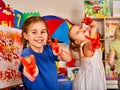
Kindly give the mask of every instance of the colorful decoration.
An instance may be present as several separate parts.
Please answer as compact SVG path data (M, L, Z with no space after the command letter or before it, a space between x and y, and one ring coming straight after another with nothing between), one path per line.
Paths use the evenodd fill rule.
M93 3L93 4L98 4L99 1L101 1L101 0L88 0L90 3ZM87 1L87 0L86 0Z
M5 10L6 5L5 7L5 4L3 0L0 0L0 12L1 14L4 8Z
M67 69L63 67L59 67L58 70L58 79L67 79Z
M118 21L108 21L104 24L106 24L106 29L105 38L108 40L114 40L115 38L114 33L115 35L115 31L119 23Z
M23 13L17 10L14 10L14 28L16 28L21 29L22 23L22 19L23 15L22 17Z
M48 16L43 16L43 17L46 21L48 25L49 33L52 39L56 38L61 42L65 42L63 43L69 44L68 32L70 28L72 25L69 21L60 17L52 15L46 15Z
M67 70L68 80L74 80L76 76L78 71L79 71L79 67L68 67Z
M111 15L110 5L109 0L84 0L84 10L86 14L87 15L91 17L98 17L99 18L110 17Z
M14 16L12 15L7 15L3 13L0 13L0 25L11 27L14 27Z
M1 0L0 3L0 25L11 27L14 27L14 18L13 11L10 7L10 5L5 5L5 3Z
M32 16L40 16L40 13L38 12L27 12L23 13L22 23L23 22L29 17Z
M48 16L43 16L43 17L46 21L48 25L49 33L51 37L53 34L59 26L60 24L64 22L65 21L61 18L56 16L50 15L46 15Z

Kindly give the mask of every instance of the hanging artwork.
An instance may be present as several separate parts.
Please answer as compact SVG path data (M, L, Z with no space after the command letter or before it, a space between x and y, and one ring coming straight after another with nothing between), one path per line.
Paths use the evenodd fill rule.
M113 17L119 17L120 15L120 0L113 0Z
M105 17L110 17L111 16L111 12L110 7L109 0L84 0L84 14L85 12L87 16L94 17L104 18Z
M19 58L20 56L20 54L22 50L22 45L20 37L21 39L21 30L20 30L13 28L8 27L0 25L0 89L2 88L9 87L15 85L21 84L22 83L21 76L20 72L18 70L20 62Z
M11 27L14 27L14 16L13 11L10 7L10 5L6 5L2 0L0 2L0 25Z
M108 21L105 23L106 25L105 38L108 40L114 40L115 38L114 33L115 35L115 29L116 31L117 25L120 23L117 21Z

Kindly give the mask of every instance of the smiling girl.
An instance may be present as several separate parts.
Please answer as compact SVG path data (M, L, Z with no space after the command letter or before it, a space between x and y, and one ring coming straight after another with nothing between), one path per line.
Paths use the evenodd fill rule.
M57 71L56 65L55 61L63 60L65 61L69 61L71 60L71 56L67 52L63 51L61 47L59 46L57 46L57 52L54 51L51 46L48 42L49 37L47 25L45 21L42 17L38 16L31 16L23 23L22 28L22 39L24 48L21 55L22 59L24 62L23 64L22 62L19 69L22 74L22 79L26 89L29 90L59 90L58 82ZM31 66L31 61L34 64L32 65ZM34 61L32 61L33 59ZM35 63L33 62L35 61ZM29 64L26 64L27 63Z

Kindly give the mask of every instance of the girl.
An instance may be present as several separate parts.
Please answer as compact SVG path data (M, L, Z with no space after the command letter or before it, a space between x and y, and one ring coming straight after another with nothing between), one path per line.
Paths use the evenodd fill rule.
M56 44L52 43L51 43L51 47L48 43L48 30L46 22L41 17L37 16L31 16L23 23L22 28L22 36L23 46L24 48L21 55L22 59L21 58L23 65L22 63L19 69L22 74L23 82L27 90L59 90L57 74L57 70L56 66L55 61L61 60L68 61L72 58L71 57L67 52L63 51L61 47L59 46L57 46L57 48L52 50L52 48L51 48L52 45L53 49L55 45L56 48ZM36 59L35 60L35 61L32 60ZM23 62L24 60L24 64Z
M115 34L115 40L109 44L109 50L110 50L108 59L108 63L110 66L112 71L114 71L115 67L114 62L116 56L117 58L117 67L118 81L118 87L119 89L117 90L120 90L120 23L119 23L116 29Z
M102 61L102 54L100 46L100 44L99 42L97 47L97 44L92 41L88 40L90 39L95 40L93 39L97 40L93 37L95 37L97 28L97 23L89 18L85 18L84 21L85 24L89 25L90 29L88 31L87 29L89 28L84 27L84 25L82 22L82 26L75 25L70 29L69 34L69 38L71 43L70 44L70 49L71 49L79 53L80 61L80 67L78 72L73 82L73 90L106 90L106 84L104 68ZM86 21L87 20L89 21Z

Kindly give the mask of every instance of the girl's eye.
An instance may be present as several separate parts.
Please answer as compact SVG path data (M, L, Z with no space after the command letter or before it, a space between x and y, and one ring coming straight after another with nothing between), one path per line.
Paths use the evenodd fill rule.
M31 32L34 34L36 34L36 32Z
M80 32L78 31L74 34L76 35Z
M47 33L44 31L40 32L43 33Z
M41 33L48 33L46 32L48 31L45 30L41 31Z

